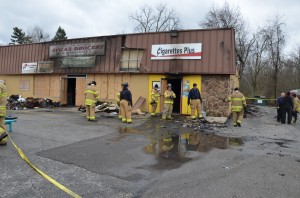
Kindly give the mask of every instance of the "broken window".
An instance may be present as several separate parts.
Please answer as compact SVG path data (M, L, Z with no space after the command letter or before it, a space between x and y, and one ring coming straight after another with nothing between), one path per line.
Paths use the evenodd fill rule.
M144 49L123 49L122 51L122 55L120 71L139 71L140 65L144 51Z

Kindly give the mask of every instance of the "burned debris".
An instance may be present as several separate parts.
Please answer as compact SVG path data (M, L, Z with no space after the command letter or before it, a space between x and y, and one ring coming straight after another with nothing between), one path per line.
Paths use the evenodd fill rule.
M47 108L58 107L59 105L59 103L58 102L54 102L50 99L46 98L39 98L27 97L26 99L21 96L23 95L12 95L8 97L6 107L9 110L20 110L24 109L43 108Z

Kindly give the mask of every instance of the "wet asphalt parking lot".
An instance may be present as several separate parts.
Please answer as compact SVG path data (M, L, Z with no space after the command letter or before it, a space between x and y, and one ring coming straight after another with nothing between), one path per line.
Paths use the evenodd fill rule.
M11 111L7 113L18 117L17 122L13 124L13 132L9 133L12 139L23 151L31 162L39 169L82 197L231 197L300 197L300 132L299 122L295 125L286 125L278 124L274 118L276 109L267 107L261 107L265 116L247 118L241 128L235 128L228 122L228 126L220 127L209 126L202 130L197 130L197 123L192 123L192 127L185 127L192 122L185 122L186 118L182 116L175 116L175 120L163 122L158 118L151 118L147 116L133 117L134 123L130 125L121 123L117 118L104 118L101 113L97 114L98 122L88 122L82 113L75 108L61 108ZM6 147L0 147L0 183L1 197L71 197L43 178L21 159L10 141ZM164 144L163 138L171 138L172 143Z

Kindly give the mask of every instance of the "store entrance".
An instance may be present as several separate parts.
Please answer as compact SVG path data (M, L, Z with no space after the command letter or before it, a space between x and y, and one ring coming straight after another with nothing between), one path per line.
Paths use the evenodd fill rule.
M181 78L178 78L174 79L167 79L169 85L169 82L172 86L172 91L176 94L176 98L174 99L173 110L174 113L182 113L180 112L181 108L181 82L182 82Z
M75 106L76 102L75 99L76 101L76 78L68 78L67 81L67 105L70 106Z

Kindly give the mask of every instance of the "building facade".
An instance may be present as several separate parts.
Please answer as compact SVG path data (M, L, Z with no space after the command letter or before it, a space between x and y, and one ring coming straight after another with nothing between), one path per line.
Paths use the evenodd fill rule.
M239 83L236 70L236 61L235 38L233 29L199 29L195 30L184 30L167 32L145 33L128 34L82 38L21 45L0 46L0 79L6 82L9 94L19 94L25 97L49 98L61 104L75 106L84 105L84 90L88 82L96 80L101 100L116 102L116 94L120 91L122 82L128 82L133 95L133 104L141 97L147 99L141 106L142 111L150 111L150 93L153 86L158 83L161 94L165 90L168 83L172 84L173 90L177 96L174 105L174 112L182 114L189 114L190 110L187 104L187 94L193 83L197 83L204 100L204 109L208 115L219 116L226 116L228 112L228 104L222 102L223 98L227 97ZM162 111L162 105L158 108Z

